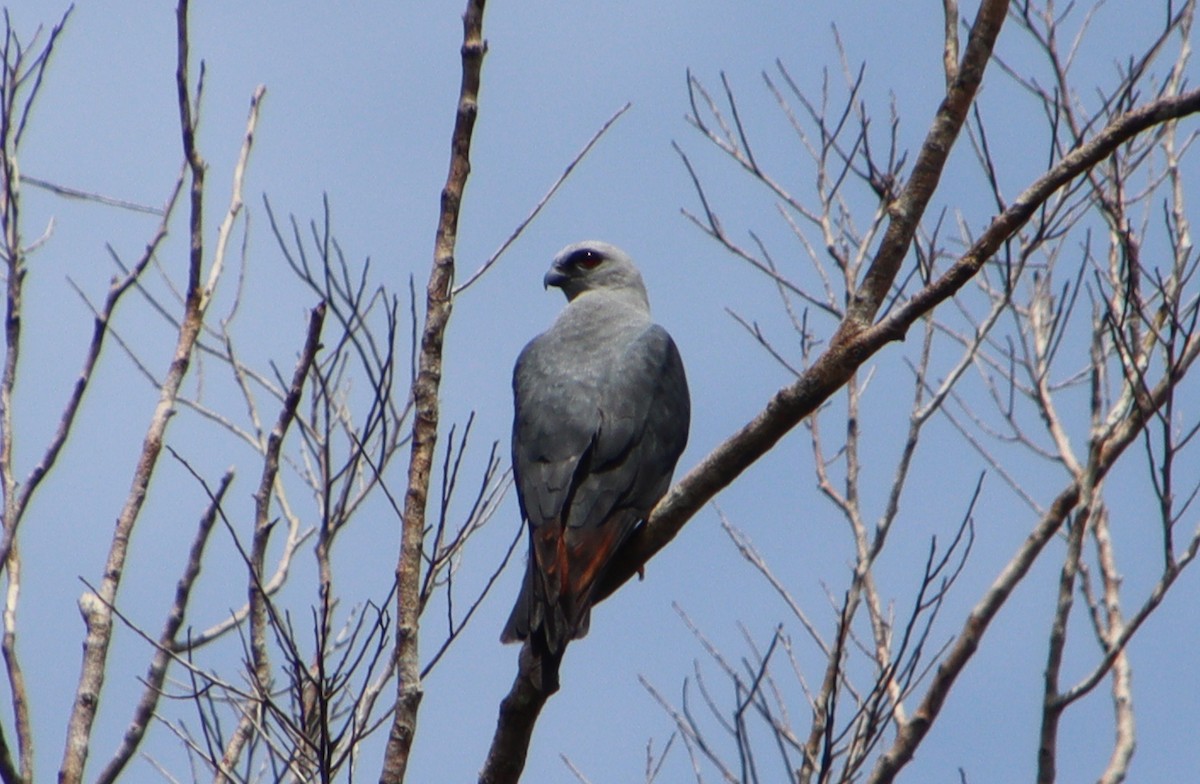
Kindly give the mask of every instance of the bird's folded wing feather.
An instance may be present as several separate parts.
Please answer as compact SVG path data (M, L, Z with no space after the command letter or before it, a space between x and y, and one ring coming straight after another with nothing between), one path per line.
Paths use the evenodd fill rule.
M689 411L686 382L678 351L665 329L649 323L606 353L576 350L551 339L533 341L519 359L515 373L516 407L513 453L523 512L535 530L549 523L573 529L594 529L604 524L616 509L627 509L644 515L665 490L675 462L686 443ZM602 539L617 546L629 531L619 531Z

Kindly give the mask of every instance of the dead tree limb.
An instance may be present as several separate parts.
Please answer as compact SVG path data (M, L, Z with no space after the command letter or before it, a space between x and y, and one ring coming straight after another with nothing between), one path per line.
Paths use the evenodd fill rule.
M436 234L433 264L427 287L425 321L422 333L417 375L411 388L414 405L411 452L402 523L401 546L397 567L397 697L380 778L381 784L395 784L404 781L423 691L418 641L422 555L428 495L434 451L438 437L440 388L444 334L451 314L456 242L462 197L470 171L470 147L477 114L481 71L486 45L481 35L485 0L469 0L463 17L462 76L456 118L451 140L451 159L446 183L442 191L440 216Z

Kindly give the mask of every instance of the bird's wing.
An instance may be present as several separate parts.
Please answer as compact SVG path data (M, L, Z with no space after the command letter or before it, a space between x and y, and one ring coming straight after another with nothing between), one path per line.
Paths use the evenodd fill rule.
M566 522L570 529L588 530L602 526L615 509L628 509L637 513L635 522L649 512L668 487L675 464L686 443L690 416L690 406L685 375L677 348L667 332L660 326L651 324L628 344L617 360L600 393L601 423L587 468L574 492Z
M571 614L563 604L568 571L563 534L563 517L577 481L576 472L585 472L586 456L592 451L600 426L600 390L580 359L587 354L570 351L571 342L553 329L530 342L519 356L513 375L515 417L512 438L512 463L520 508L530 530L530 556L521 592L500 639L506 642L530 638L539 639L549 654L555 654L573 636Z
M504 638L526 637L531 629L543 624L551 648L585 632L592 588L615 551L668 487L675 463L686 443L690 410L686 380L677 348L665 330L649 323L623 335L617 333L603 351L586 352L548 336L533 340L519 358L514 376L516 415L513 438L514 469L523 513L530 524L533 561L527 578L525 611L519 601Z

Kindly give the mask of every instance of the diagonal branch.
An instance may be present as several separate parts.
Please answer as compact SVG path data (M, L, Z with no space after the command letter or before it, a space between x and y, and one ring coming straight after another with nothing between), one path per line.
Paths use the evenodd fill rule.
M177 635L185 617L185 613L196 579L200 574L204 550L218 515L222 501L233 479L233 471L227 471L221 478L199 523L183 573L177 583L175 595L145 678L145 688L118 749L97 779L98 784L111 784L116 781L140 746L162 694Z
M889 205L890 221L875 256L851 302L846 318L833 342L867 327L871 323L891 288L914 237L921 218L937 186L949 155L958 137L977 92L1008 10L1008 0L985 0L972 27L962 62L958 67L918 155L908 182L897 199Z
M646 522L624 545L597 591L598 601L614 592L670 541L701 508L848 381L857 368L891 341L903 339L909 326L963 288L1005 242L1016 234L1042 204L1086 169L1107 157L1120 145L1144 131L1165 122L1200 112L1200 88L1179 96L1160 99L1118 117L1090 141L1065 157L1019 196L942 276L930 283L877 324L854 334L846 334L845 321L839 331L844 340L835 341L796 382L779 390L756 417L712 451L667 493Z
M1032 566L1038 555L1080 503L1083 493L1079 480L1075 480L1062 491L983 597L971 611L955 642L941 662L923 699L911 718L900 727L893 745L879 760L867 781L871 784L890 782L911 757L938 715L955 682L978 647L987 628L1016 586ZM1103 438L1098 439L1092 448L1087 480L1094 485L1099 483L1171 393L1179 380L1200 353L1200 339L1193 339L1186 348L1177 366L1167 373L1147 396L1144 407L1135 408Z

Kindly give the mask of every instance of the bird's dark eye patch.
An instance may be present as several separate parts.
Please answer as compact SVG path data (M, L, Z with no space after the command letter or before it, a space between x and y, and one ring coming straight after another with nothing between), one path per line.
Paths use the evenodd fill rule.
M596 251L588 249L581 249L572 253L568 259L568 264L575 267L586 270L594 269L604 261L604 256Z

